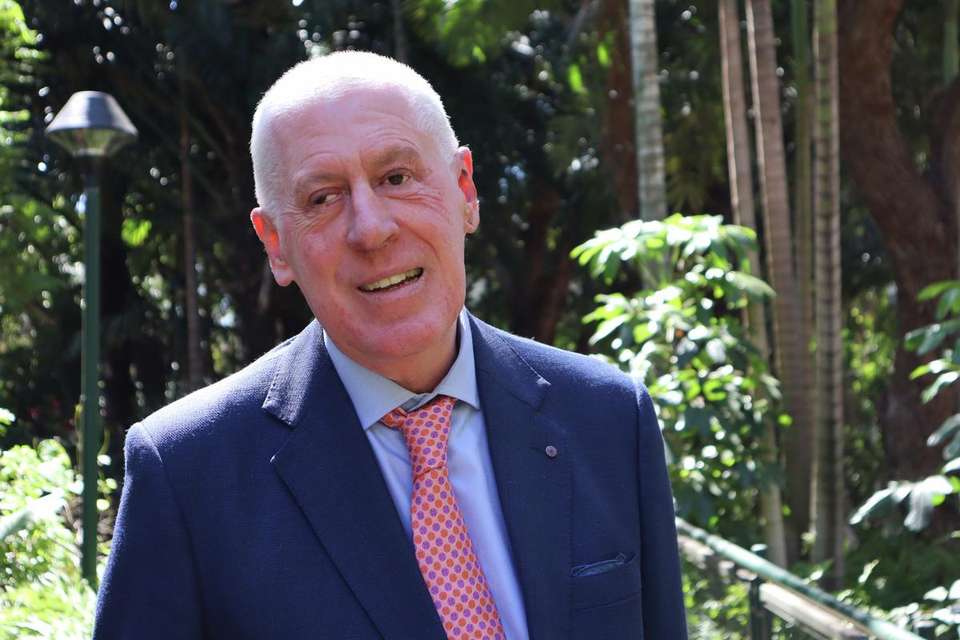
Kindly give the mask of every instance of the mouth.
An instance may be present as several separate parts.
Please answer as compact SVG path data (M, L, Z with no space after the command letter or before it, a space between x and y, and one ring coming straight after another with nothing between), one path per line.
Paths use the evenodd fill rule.
M418 267L404 272L391 275L371 283L365 284L358 287L361 291L369 293L385 291L395 289L415 281L420 278L423 273L423 268Z

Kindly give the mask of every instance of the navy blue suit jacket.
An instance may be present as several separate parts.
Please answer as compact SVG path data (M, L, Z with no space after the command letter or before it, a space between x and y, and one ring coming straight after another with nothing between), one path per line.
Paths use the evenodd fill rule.
M98 596L96 639L330 639L442 640L445 636L374 455L323 344L317 322L238 373L162 409L128 431L126 446L126 476L110 558ZM601 362L511 336L472 318L479 392L497 484L532 640L681 639L686 637L672 502L660 432L649 395L629 378Z

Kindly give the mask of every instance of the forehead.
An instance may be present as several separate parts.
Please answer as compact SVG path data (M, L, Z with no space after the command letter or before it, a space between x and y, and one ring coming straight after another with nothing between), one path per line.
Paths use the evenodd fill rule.
M414 101L408 92L399 87L354 84L335 87L323 94L277 116L271 128L272 132L288 162L302 160L304 155L350 155L366 150L374 153L385 146L405 145L426 153L434 141L421 127Z

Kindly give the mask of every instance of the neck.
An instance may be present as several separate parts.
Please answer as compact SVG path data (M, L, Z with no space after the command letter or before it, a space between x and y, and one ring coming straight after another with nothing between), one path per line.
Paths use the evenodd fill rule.
M396 383L405 389L418 394L434 390L450 369L458 354L458 336L459 318L432 347L424 351L399 357L385 361L381 359L373 362L359 354L348 353L341 346L341 351L358 364Z

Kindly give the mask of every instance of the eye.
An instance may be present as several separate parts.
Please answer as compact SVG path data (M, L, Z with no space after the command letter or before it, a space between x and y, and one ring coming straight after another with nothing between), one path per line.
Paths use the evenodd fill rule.
M329 205L337 201L341 194L338 192L321 192L310 196L310 204L314 206L322 206Z
M410 177L409 175L402 173L393 173L386 176L385 182L393 186L399 186L409 181Z

